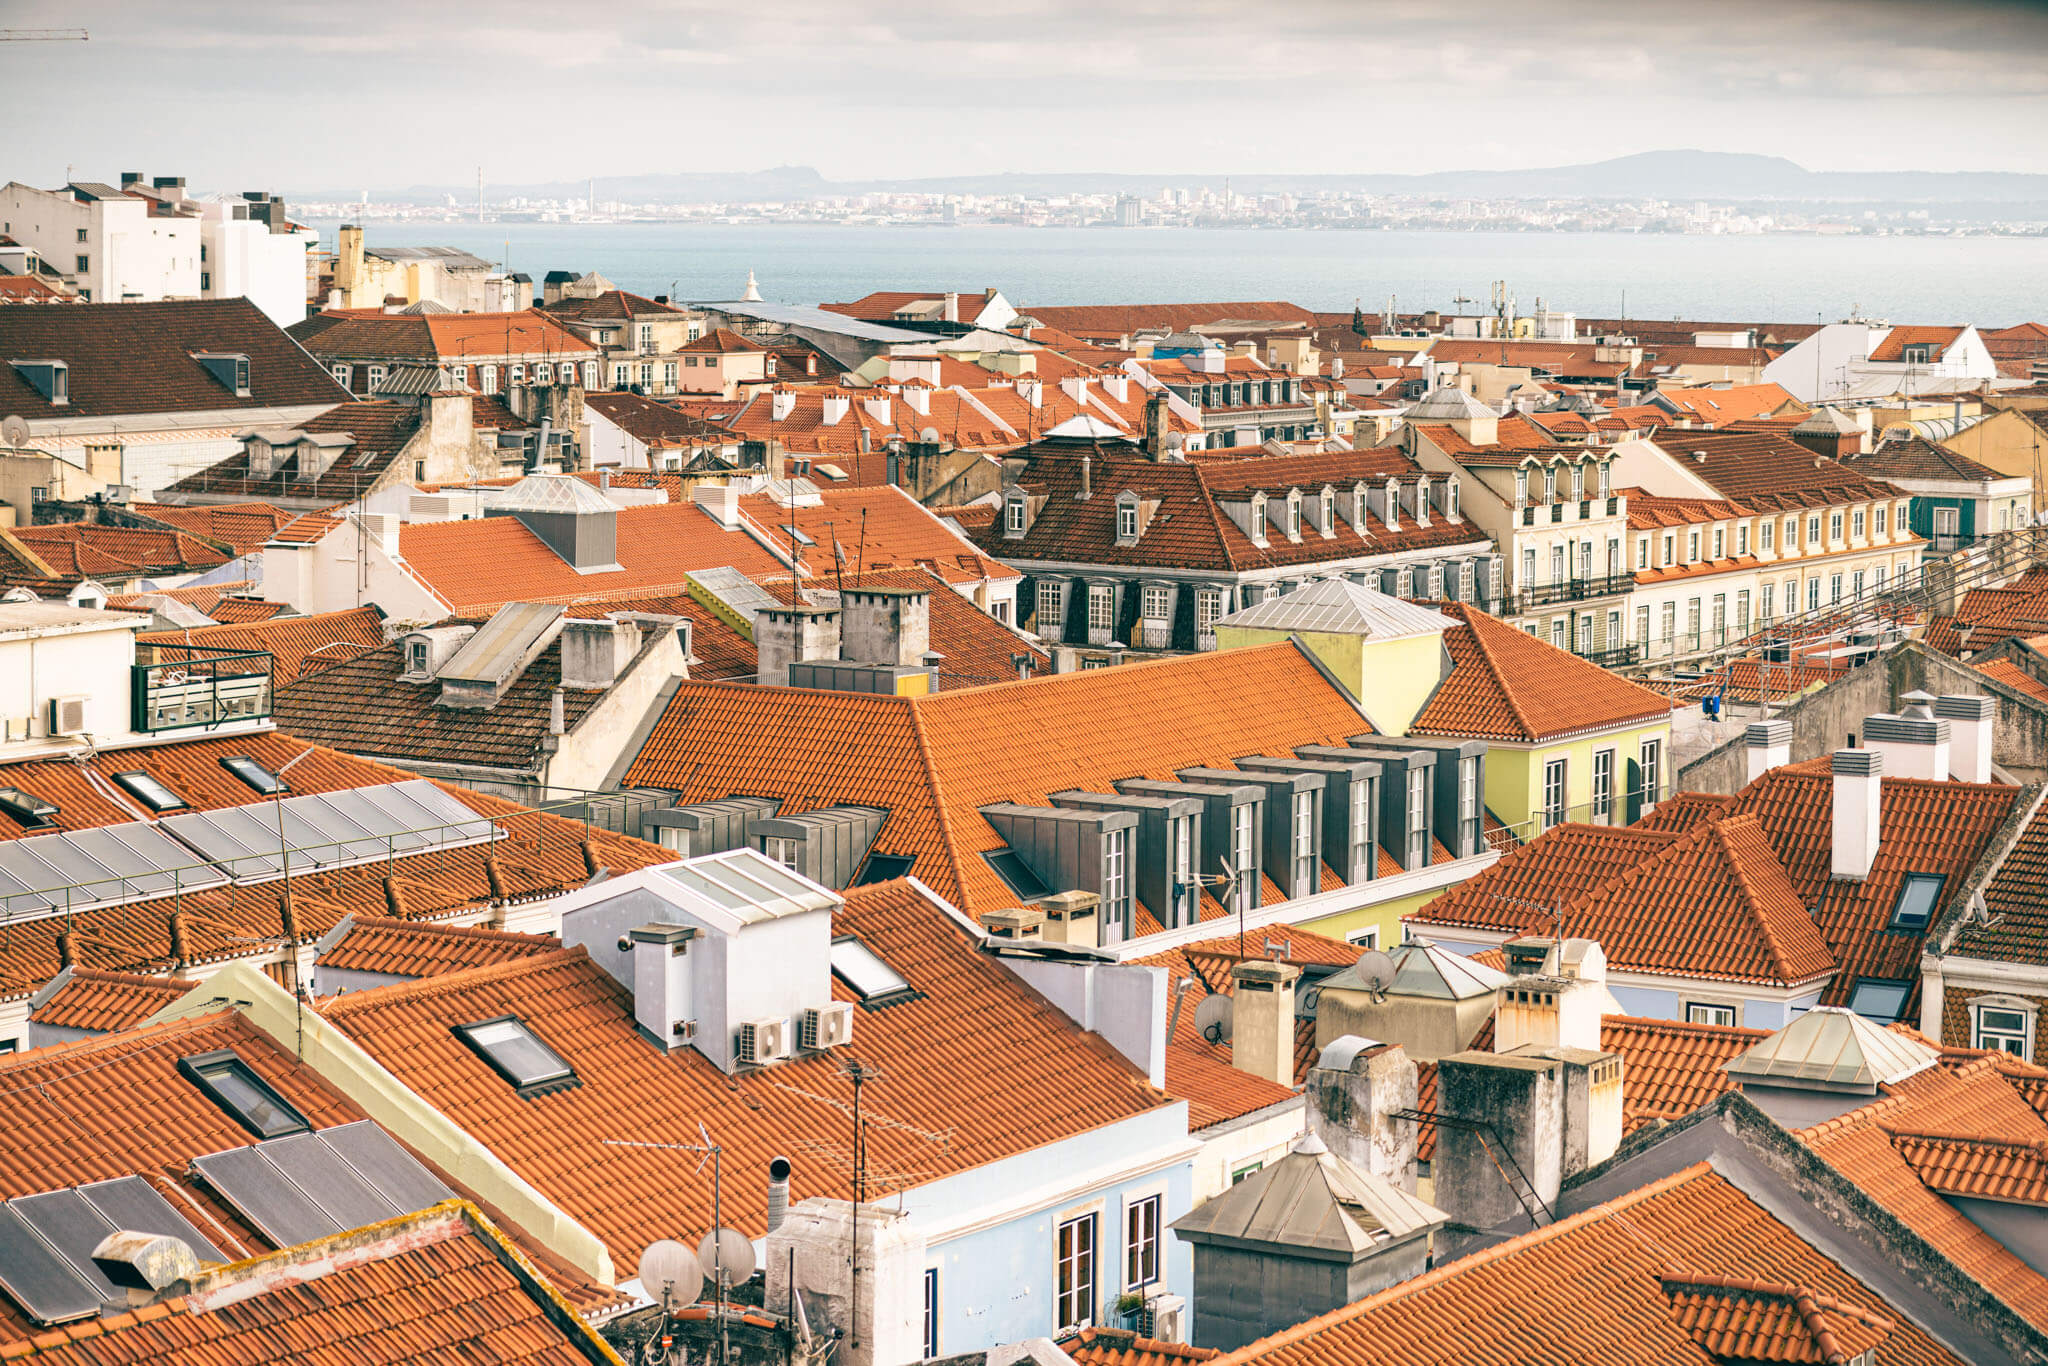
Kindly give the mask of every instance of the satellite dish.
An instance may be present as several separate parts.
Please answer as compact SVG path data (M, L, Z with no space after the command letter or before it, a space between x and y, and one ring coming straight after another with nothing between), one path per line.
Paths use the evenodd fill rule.
M1390 955L1377 949L1362 953L1355 966L1355 971L1367 990L1376 996L1383 996L1391 988L1396 972L1396 965Z
M666 1291L670 1304L687 1305L700 1299L706 1276L688 1246L674 1240L664 1239L649 1245L642 1253L637 1270L644 1291L651 1299L661 1299Z
M9 447L18 449L27 443L30 433L26 420L17 415L10 415L0 419L0 440L4 440Z
M1195 1011L1194 1021L1198 1034L1209 1043L1218 1044L1229 1041L1232 1035L1233 1000L1227 995L1211 994L1202 1001Z
M756 1268L753 1244L744 1234L729 1228L720 1228L707 1235L698 1245L696 1259L704 1277L715 1285L723 1275L723 1284L729 1287L750 1280Z

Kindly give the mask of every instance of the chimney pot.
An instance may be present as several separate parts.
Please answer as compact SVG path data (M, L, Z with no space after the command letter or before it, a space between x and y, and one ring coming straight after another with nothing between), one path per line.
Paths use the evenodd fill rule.
M772 1233L782 1226L787 1213L790 1177L793 1169L790 1159L782 1155L771 1159L769 1166L768 1207L767 1212L767 1231Z

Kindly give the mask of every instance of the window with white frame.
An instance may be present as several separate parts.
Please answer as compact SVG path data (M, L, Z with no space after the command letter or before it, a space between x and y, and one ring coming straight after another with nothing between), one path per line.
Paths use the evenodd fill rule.
M1139 530L1138 506L1134 500L1120 501L1117 508L1117 537L1120 542L1132 542L1138 538Z
M459 364L451 367L450 373L455 384L462 385L467 385L469 377L469 367L465 364Z
M1614 812L1614 777L1616 753L1612 747L1595 751L1593 755L1592 781L1590 811L1591 819L1597 822L1611 819Z
M1788 553L1798 549L1798 519L1795 515L1784 519L1783 542L1784 548Z
M1222 614L1222 595L1219 590L1206 589L1197 591L1196 600L1196 631L1203 634L1212 633L1216 623Z
M1142 615L1149 622L1164 622L1169 618L1171 609L1171 592L1168 587L1161 585L1144 585L1142 592Z
M1410 869L1426 866L1429 847L1429 835L1427 823L1427 775L1425 769L1417 768L1410 771L1407 778L1407 862Z
M1561 649L1567 648L1567 618L1560 617L1552 621L1550 625L1550 643L1555 647Z
M1806 543L1810 546L1816 546L1820 544L1822 519L1820 514L1816 513L1809 516L1807 520L1806 533Z
M1161 1226L1162 1196L1153 1195L1129 1203L1126 1207L1125 1271L1124 1287L1128 1291L1154 1284L1161 1279Z
M1300 534L1301 516L1301 505L1299 491L1290 492L1286 501L1285 524L1285 534L1291 539L1298 539Z
M1295 895L1306 895L1316 888L1315 864L1314 815L1315 805L1313 792L1303 791L1294 794L1291 816L1291 842Z
M1661 739L1645 739L1640 743L1639 762L1642 786L1641 801L1645 809L1661 799L1661 784L1663 751Z
M1096 1303L1096 1215L1091 1213L1058 1224L1055 1251L1055 1325L1062 1331L1092 1324Z
M2033 1057L2037 1004L2024 998L2005 996L1980 996L1969 1001L1971 1020L1971 1047L1981 1049L1994 1049L2024 1058Z
M533 378L535 384L542 385L552 384L554 371L552 362L541 362L535 364L533 368Z
M1716 526L1713 532L1713 558L1717 560L1725 557L1725 529Z
M1737 1024L1737 1012L1733 1006L1711 1003L1688 1002L1686 1006L1686 1023L1691 1024L1733 1027Z
M1058 581L1042 580L1036 585L1036 625L1038 633L1051 635L1058 639L1063 619L1062 607L1064 584Z
M595 389L599 383L599 364L595 361L588 361L583 364L583 387Z
M367 367L366 372L368 391L374 395L384 382L388 372L386 366L373 364Z
M497 366L488 364L481 367L481 382L482 392L489 394L497 394L499 378Z
M1866 534L1866 514L1864 510L1858 509L1853 512L1851 522L1852 534L1855 539L1863 539Z
M1346 942L1353 946L1369 950L1378 949L1380 934L1378 926L1350 931L1346 935Z
M1460 499L1460 484L1455 480L1448 482L1446 497L1447 516L1454 521L1461 518Z
M1701 536L1699 530L1693 530L1688 533L1687 544L1687 563L1697 562L1700 557Z
M1107 585L1090 585L1089 590L1088 623L1092 631L1110 631L1114 624L1114 602L1113 589Z
M1636 566L1639 571L1649 568L1649 537L1639 537L1637 543L1637 555Z
M351 387L352 373L352 367L345 364L336 364L331 367L332 378L342 387L346 389Z
M1879 504L1874 506L1874 525L1876 534L1884 536L1887 532L1887 505Z
M1232 868L1237 875L1231 910L1240 912L1252 909L1257 888L1255 838L1255 806L1251 803L1240 803L1231 808L1231 828Z
M1353 882L1366 881L1374 865L1374 855L1371 822L1370 798L1372 789L1369 780L1361 778L1353 781L1350 786L1348 818L1349 859Z
M1844 521L1842 513L1838 511L1830 514L1829 521L1829 539L1831 543L1839 543L1842 539Z
M1333 533L1336 519L1336 496L1333 489L1326 488L1322 491L1320 505L1320 521L1319 530L1327 535Z
M1639 645L1647 647L1650 640L1650 607L1646 604L1637 606L1635 613L1636 631L1636 638Z
M1567 812L1567 795L1566 790L1567 762L1563 757L1545 762L1543 778L1543 810L1544 828L1548 830L1564 822Z
M1736 527L1736 554L1741 555L1747 554L1749 549L1749 526L1744 522Z
M1772 519L1758 523L1760 549L1768 551L1774 548L1776 522Z
M923 1351L925 1360L935 1360L940 1354L939 1339L939 1267L926 1268L923 1277Z
M1026 528L1026 499L1020 494L1011 496L1006 502L1006 530L1013 534L1022 534Z
M1767 622L1773 617L1775 609L1775 588L1773 584L1766 583L1761 586L1759 604L1760 617Z
M516 386L526 382L526 366L522 363L513 363L509 369L509 383Z
M1822 580L1816 576L1807 580L1807 606L1809 610L1818 610L1821 605L1821 592Z
M1514 491L1515 504L1518 508L1525 506L1528 501L1529 484L1528 471L1519 469L1515 474Z
M1105 915L1114 912L1116 918L1121 919L1128 886L1128 853L1129 829L1117 829L1104 832L1102 844L1102 872L1100 896Z
M1175 897L1179 903L1176 924L1194 923L1199 911L1200 884L1196 882L1193 817L1177 817L1172 820L1169 837L1172 875L1175 883Z
M767 858L793 871L799 871L799 854L803 840L795 838L764 836L762 852Z

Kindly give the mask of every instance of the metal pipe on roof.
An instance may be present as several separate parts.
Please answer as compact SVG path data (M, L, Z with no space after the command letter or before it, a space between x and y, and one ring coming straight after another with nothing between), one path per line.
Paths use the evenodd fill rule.
M793 1168L789 1158L782 1156L771 1158L769 1165L768 1205L767 1212L767 1232L772 1233L780 1227L786 1216L789 1192L789 1181Z

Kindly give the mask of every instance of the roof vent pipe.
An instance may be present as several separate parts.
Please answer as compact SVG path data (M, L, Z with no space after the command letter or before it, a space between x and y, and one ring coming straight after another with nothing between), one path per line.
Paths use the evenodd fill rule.
M1081 473L1081 487L1079 498L1084 501L1092 498L1092 463L1090 455L1084 451L1081 457L1080 467Z
M792 1171L792 1163L787 1157L778 1156L771 1159L769 1169L767 1232L772 1233L782 1225L787 1211L789 1191L789 1181Z

